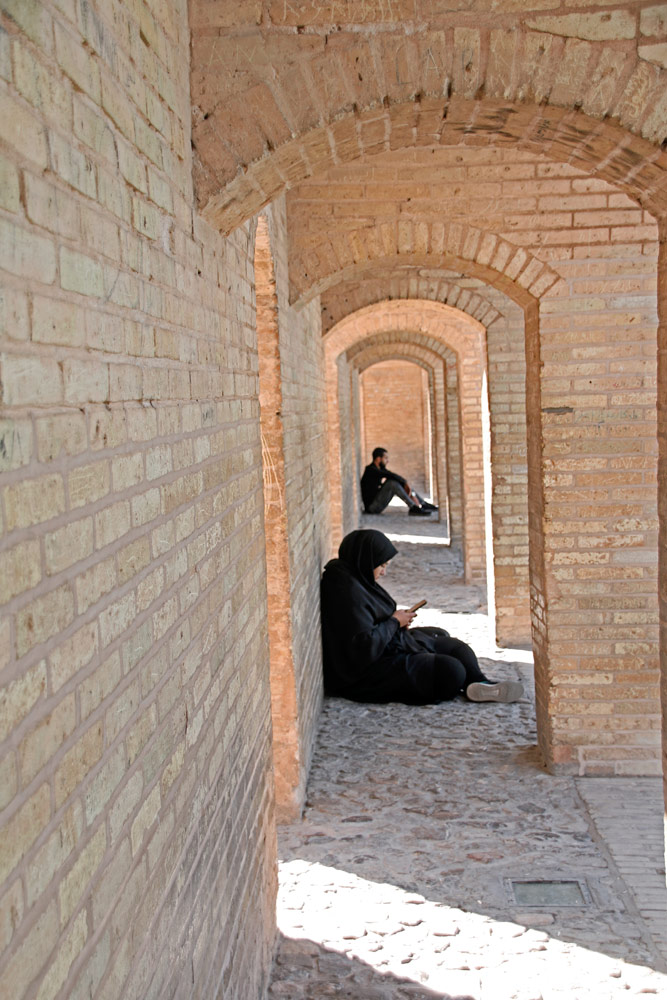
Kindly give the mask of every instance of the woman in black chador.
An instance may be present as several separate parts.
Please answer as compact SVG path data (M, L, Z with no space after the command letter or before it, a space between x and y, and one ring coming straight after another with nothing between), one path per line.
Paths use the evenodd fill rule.
M395 602L378 582L397 550L386 536L377 530L356 530L347 535L340 545L338 558L329 561L325 567L321 585L321 599L325 689L327 693L357 701L381 703L395 701L411 704L432 704L452 699L461 693L472 701L514 702L523 695L520 683L509 681L494 682L485 677L471 647L438 628L409 628L416 613L397 609Z

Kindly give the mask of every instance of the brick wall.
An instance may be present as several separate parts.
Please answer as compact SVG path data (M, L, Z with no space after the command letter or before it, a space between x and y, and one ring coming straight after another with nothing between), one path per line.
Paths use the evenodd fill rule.
M667 261L665 257L665 228L663 222L660 227L660 236L658 266L659 300L661 306L659 318L658 339L658 433L659 457L658 475L659 551L659 598L660 646L662 655L661 688L662 722L662 762L663 784L665 791L665 801L667 805L667 668L667 587L664 583L667 579L667 408L660 403L667 398L667 315L664 310L667 299Z
M1 795L0 905L7 916L0 940L0 978L11 997L215 997L253 998L263 991L274 939L275 844L261 454L253 280L253 229L246 224L225 241L193 212L188 31L183 4L39 4L5 1L0 36L3 151L0 160L1 373L0 468L0 601ZM307 333L316 318L307 309L283 337L286 459L296 657L304 665L297 681L304 773L319 696L316 591L321 552L321 366ZM302 396L295 358L304 359L307 376ZM283 249L280 297L287 300Z
M390 454L390 468L402 474L414 489L421 493L427 492L428 464L427 440L431 429L426 425L428 382L424 385L425 372L416 365L398 361L379 362L361 375L361 396L364 413L364 431L363 454L370 463L373 447L386 447Z
M530 642L529 574L528 569L528 533L526 427L526 362L523 312L512 303L504 302L504 312L487 328L488 384L491 442L491 477L496 639L500 645L525 644Z
M276 273L280 354L281 406L285 471L285 495L290 584L289 601L292 626L296 700L296 735L299 759L298 779L293 790L294 809L298 812L303 805L306 780L322 697L319 583L321 568L328 557L327 547L329 534L328 487L326 476L326 421L324 356L318 303L297 311L288 302L287 235L284 200L278 200L271 208Z
M257 0L241 5L225 0L212 5L206 0L191 0L193 31L193 97L198 111L193 135L198 156L198 191L226 233L303 178L313 176L325 188L327 167L386 151L463 145L470 151L491 141L499 151L510 146L547 152L557 161L582 164L606 180L628 186L651 209L661 214L667 201L664 179L667 158L659 153L665 130L665 23L658 3L613 5L604 0L585 0L578 8L558 2L476 2L473 15L459 4L433 4L433 0L392 0L392 4L347 0L343 8L316 0Z
M2 269L0 467L1 907L0 976L12 998L142 997L260 996L274 932L275 847L261 443L253 279L255 214L290 186L290 196L268 214L273 231L294 697L295 802L302 787L319 699L317 583L328 524L323 499L331 488L331 526L357 517L360 425L357 369L343 350L323 372L317 295L323 294L325 331L399 287L404 298L437 298L486 329L492 435L494 543L503 560L506 596L525 573L525 475L528 485L531 596L541 744L551 766L581 773L656 773L659 761L655 364L657 226L664 207L665 22L650 2L637 8L545 15L528 7L490 12L473 28L447 7L425 28L426 4L395 4L377 32L366 0L348 4L348 29L331 33L330 8L306 2L307 28L285 3L191 2L193 57L183 0L3 0L0 27L0 265ZM466 410L454 406L472 384L447 361L449 456L466 436ZM528 450L523 452L517 343L525 332ZM327 415L333 476L325 467L322 378L341 406ZM464 446L460 517L465 545L482 552L466 515ZM657 396L664 477L664 392ZM342 468L355 470L343 492L335 489ZM191 157L191 79L193 84L195 160ZM526 613L507 604L509 624ZM413 14L423 30L404 34ZM454 527L457 495L450 482Z
M540 416L529 406L529 424L535 423L541 438L543 580L537 603L544 611L548 651L543 673L538 657L540 705L545 698L552 733L551 758L555 766L586 773L660 773L660 740L657 581L656 379L655 346L657 320L654 280L636 279L636 244L655 259L657 245L643 243L652 232L649 227L612 236L605 255L591 247L560 266L564 280L540 302Z
M655 391L656 279L657 228L654 218L619 188L574 166L516 149L497 150L460 147L377 152L370 174L363 158L331 168L317 183L305 182L289 194L295 290L307 301L312 291L327 288L327 315L334 315L333 294L335 288L371 294L389 265L391 276L404 272L423 285L441 267L470 275L495 287L496 318L485 327L491 407L493 518L499 635L504 639L526 639L526 511L531 510L533 641L537 654L539 722L543 749L552 766L587 773L655 773L659 765ZM531 460L524 464L521 331L526 330L526 381L531 403L528 427L537 438ZM460 281L454 306L465 312L470 295ZM413 323L424 308L414 302ZM483 230L472 223L485 217ZM411 328L407 313L401 329Z
M313 736L321 699L319 634L318 573L322 560L322 540L327 534L322 452L324 440L321 344L317 314L311 309L294 316L285 299L284 260L285 234L283 204L279 203L259 219L256 237L255 267L264 496L264 529L266 544L274 771L278 820L294 819L302 807ZM312 524L314 530L304 533L303 521ZM274 266L274 257L278 258L279 281ZM307 379L307 358L311 361Z
M360 474L366 461L365 456L361 454L361 426L363 419L359 403L358 384L358 375L349 363L345 355L341 353L334 366L337 385L335 396L328 394L329 410L328 430L329 436L329 481L332 486L332 497L340 496L338 510L332 502L331 509L332 520L330 551L335 554L343 536L357 527L361 504L359 482ZM331 415L337 410L337 422L332 426ZM338 432L338 443L334 437L335 428Z

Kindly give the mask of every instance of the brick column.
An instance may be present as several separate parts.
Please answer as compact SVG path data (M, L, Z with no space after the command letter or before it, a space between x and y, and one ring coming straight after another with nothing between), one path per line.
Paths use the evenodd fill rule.
M658 433L659 455L658 478L659 541L660 656L661 670L662 737L662 768L665 791L665 802L667 807L667 225L663 220L660 230L658 269L658 303L659 317L658 340Z
M458 396L459 392L456 358L452 353L451 360L446 364L445 375L446 425L447 471L447 493L449 500L449 520L451 545L463 546L463 506L462 483L463 475L461 449L460 445Z
M531 596L540 741L547 763L556 770L584 774L655 774L659 772L659 706L658 683L655 392L655 303L649 282L644 288L624 279L633 266L620 249L615 258L601 256L589 270L595 276L582 281L580 260L561 264L564 280L540 301L539 320L531 308L526 322Z
M337 472L341 502L339 536L332 539L332 546L335 552L343 536L357 527L359 514L359 485L356 473L358 464L359 432L358 377L349 364L347 357L343 355L337 361L338 381L338 407L340 464Z
M265 540L267 572L268 626L276 808L279 820L288 821L298 815L300 807L300 761L298 731L298 711L294 672L287 514L285 491L285 466L280 351L276 283L266 216L261 216L258 222L255 247L255 278L260 416L262 440Z
M526 449L524 315L517 306L509 306L505 316L500 316L487 328L487 340L491 426L492 510L496 639L501 646L530 643L530 621L528 555L527 468Z

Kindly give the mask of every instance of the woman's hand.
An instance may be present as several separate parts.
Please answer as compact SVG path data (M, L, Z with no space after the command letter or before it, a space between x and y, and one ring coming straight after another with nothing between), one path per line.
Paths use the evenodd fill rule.
M416 612L412 612L405 610L395 609L397 610L391 615L398 621L401 628L409 627L416 616Z

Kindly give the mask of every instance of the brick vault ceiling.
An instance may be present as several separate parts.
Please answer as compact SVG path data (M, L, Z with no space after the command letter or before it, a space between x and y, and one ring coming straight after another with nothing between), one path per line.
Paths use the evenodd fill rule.
M667 157L660 147L667 135L667 25L663 6L644 0L619 4L609 0L582 0L575 5L559 0L323 0L191 0L193 140L198 199L210 219L224 231L230 231L275 198L307 178L322 177L328 168L382 151L423 146L520 146L558 162L573 164L624 189L629 196L660 215L667 204Z
M560 263L576 256L592 256L603 248L635 245L639 255L658 238L655 218L617 187L572 165L560 163L517 148L494 149L471 147L389 151L342 164L295 187L286 197L290 241L289 264L292 302L321 294L325 330L340 318L341 310L357 308L384 298L431 297L452 302L451 295L475 289L480 298L472 314L489 307L489 291L479 292L494 277L475 266L477 261L489 262L490 254L479 251L490 239L556 273Z

